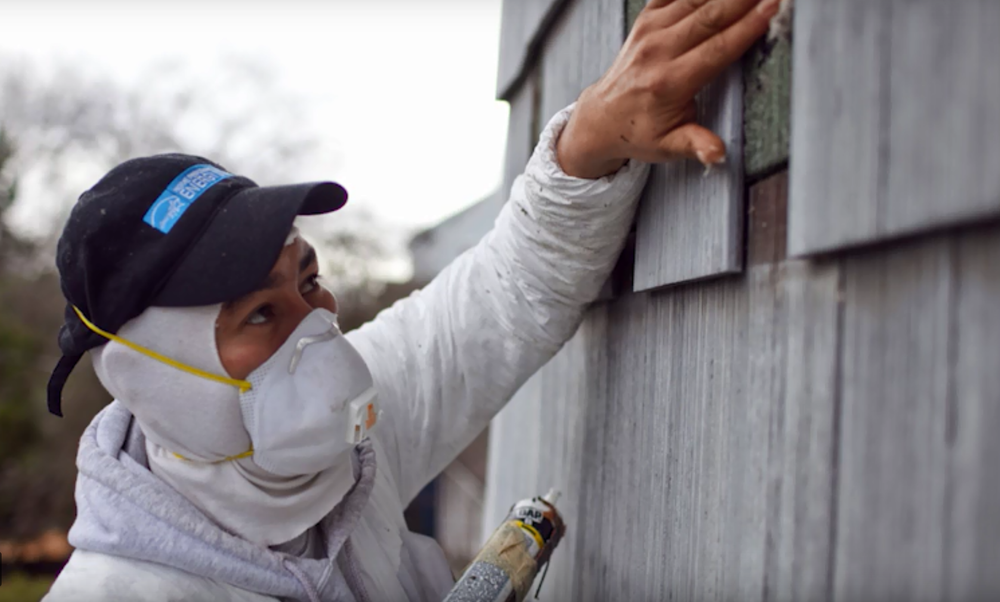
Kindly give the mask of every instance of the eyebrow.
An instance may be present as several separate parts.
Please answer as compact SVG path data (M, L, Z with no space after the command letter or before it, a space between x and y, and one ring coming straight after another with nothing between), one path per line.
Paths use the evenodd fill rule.
M225 307L235 306L248 297L261 291L276 288L284 282L284 276L269 273L260 286L253 291L236 299L223 303ZM314 247L307 245L307 249L299 263L299 272L303 272L317 261L317 254Z
M314 247L307 245L307 250L301 259L299 265L299 273L304 271L317 261L317 254Z

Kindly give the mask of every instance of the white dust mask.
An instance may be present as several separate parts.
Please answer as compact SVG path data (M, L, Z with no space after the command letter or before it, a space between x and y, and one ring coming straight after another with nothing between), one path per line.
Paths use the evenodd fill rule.
M335 314L325 309L315 309L302 321L285 342L268 360L249 375L250 388L240 392L240 403L244 424L253 445L253 461L264 470L279 476L290 477L317 473L344 461L344 454L362 440L377 421L379 415L373 378L361 356L339 330Z
M350 457L342 453L340 459L328 460L337 451L309 452L317 433L310 431L307 437L285 429L293 428L291 412L281 410L301 401L289 395L290 404L282 407L281 390L292 382L304 389L325 388L325 392L343 400L371 386L368 369L356 366L354 350L325 355L330 343L306 345L300 362L322 353L331 362L320 377L326 385L322 387L303 382L305 364L290 375L286 362L283 377L260 368L252 375L258 387L266 380L287 381L266 395L254 396L261 401L258 418L245 420L240 391L251 383L228 378L217 354L214 328L221 306L191 308L150 308L121 328L108 344L92 351L95 369L105 387L134 414L147 437L146 446L150 470L228 531L260 545L268 546L288 542L319 522L339 502L354 483ZM269 440L270 434L252 441L245 425L251 420L285 425L279 431L284 441L304 444L294 453L301 458L318 452L322 456L315 464L329 467L314 473L288 477L269 472L260 466L252 445ZM339 446L347 437L338 427L330 427L324 441ZM370 423L364 406L358 430L363 435ZM324 310L323 321L327 330L336 317ZM293 342L306 327L303 322L292 336ZM263 457L268 457L269 444L262 443ZM270 413L285 413L272 421Z

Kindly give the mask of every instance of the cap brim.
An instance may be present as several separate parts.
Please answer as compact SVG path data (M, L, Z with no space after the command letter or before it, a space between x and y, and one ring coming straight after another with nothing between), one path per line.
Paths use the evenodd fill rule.
M155 306L178 307L208 305L234 300L257 289L270 272L281 252L296 216L327 213L340 209L347 202L347 191L340 185L330 182L282 186L245 188L236 193L221 207L200 237L190 249L152 302Z

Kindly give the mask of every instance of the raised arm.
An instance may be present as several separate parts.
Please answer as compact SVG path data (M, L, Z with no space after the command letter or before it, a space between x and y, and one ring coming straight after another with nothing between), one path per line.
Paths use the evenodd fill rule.
M388 454L379 464L392 470L405 504L438 473L487 425L525 380L553 356L578 328L586 306L596 298L623 246L651 162L690 157L708 165L723 162L725 147L716 135L692 122L694 95L738 57L766 30L768 20L778 8L776 0L653 0L641 14L615 63L575 104L556 115L547 126L524 174L516 180L494 228L478 245L458 258L424 289L399 302L349 336L370 366L386 415L376 434Z

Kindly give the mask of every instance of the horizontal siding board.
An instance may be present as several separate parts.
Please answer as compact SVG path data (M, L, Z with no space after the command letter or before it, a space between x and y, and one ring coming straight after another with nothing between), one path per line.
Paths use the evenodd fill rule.
M698 121L719 135L727 146L727 163L706 173L697 161L678 161L654 166L638 209L633 291L644 291L678 283L738 272L742 269L742 224L743 204L742 131L743 83L740 65L734 65L698 95Z
M1000 215L1000 139L1000 113L995 109L1000 93L1000 69L993 68L1000 59L1000 4L992 0L972 0L956 3L927 0L843 1L800 0L796 5L793 69L793 113L789 250L795 255L825 252Z

